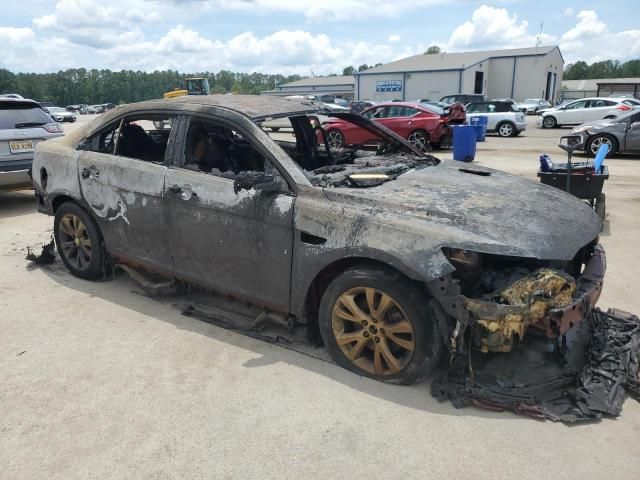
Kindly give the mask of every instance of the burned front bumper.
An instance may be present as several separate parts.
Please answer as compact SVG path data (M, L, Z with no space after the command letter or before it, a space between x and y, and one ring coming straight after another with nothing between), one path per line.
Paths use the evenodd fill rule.
M605 252L601 245L597 244L581 275L577 280L563 272L549 268L541 269L494 294L491 298L464 298L464 305L471 317L474 329L474 337L476 345L483 352L507 352L511 350L515 342L521 340L529 328L535 328L544 332L550 338L561 336L587 317L599 298L601 293L606 266Z

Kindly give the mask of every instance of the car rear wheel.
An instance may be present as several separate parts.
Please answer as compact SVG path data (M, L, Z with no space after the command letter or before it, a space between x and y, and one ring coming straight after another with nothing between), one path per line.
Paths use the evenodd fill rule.
M614 137L606 134L599 134L590 138L587 143L586 149L589 154L595 156L602 145L607 145L609 148L606 157L609 157L616 153L618 147L617 142Z
M545 116L543 119L542 123L543 127L548 128L555 128L557 125L557 121L555 117L551 116Z
M513 124L509 122L505 122L498 125L496 130L498 134L502 137L508 137L513 136L516 130Z
M327 132L327 142L331 148L342 148L345 143L344 135L338 130L334 129Z
M75 276L86 279L98 279L103 275L104 259L102 244L102 238L97 226L87 212L74 202L66 202L60 206L56 212L54 222L54 236L59 254L66 266Z
M342 367L371 378L392 383L411 384L426 376L437 363L442 351L442 345L426 295L412 283L400 274L384 269L356 267L345 271L330 284L322 297L319 314L319 327L324 343L332 357Z
M426 131L422 130L416 130L411 132L407 138L408 142L416 148L422 152L426 152L430 151L430 147L429 143L430 139L430 135Z

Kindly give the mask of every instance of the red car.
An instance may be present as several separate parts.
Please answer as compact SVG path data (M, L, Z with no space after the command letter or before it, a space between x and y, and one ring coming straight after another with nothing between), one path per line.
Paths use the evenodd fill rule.
M446 115L441 115L418 103L402 102L391 102L376 105L364 110L361 114L381 124L407 140L418 149L425 151L429 150L431 146L437 147L449 145L451 137L451 132ZM329 118L323 125L329 145L334 148L339 148L350 145L376 144L377 140L371 133L351 123L334 118Z

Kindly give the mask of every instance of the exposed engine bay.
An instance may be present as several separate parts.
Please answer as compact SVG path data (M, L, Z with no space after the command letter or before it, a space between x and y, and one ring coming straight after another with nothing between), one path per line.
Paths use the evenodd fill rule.
M454 277L459 283L464 307L469 315L467 327L471 327L471 345L483 352L508 352L523 339L528 330L532 329L551 339L559 337L586 318L600 296L606 265L604 251L596 239L581 249L571 262L559 262L485 255L471 256L467 251L451 250L447 254L457 268ZM460 339L454 339L454 344L458 344ZM464 327L458 336L464 334Z

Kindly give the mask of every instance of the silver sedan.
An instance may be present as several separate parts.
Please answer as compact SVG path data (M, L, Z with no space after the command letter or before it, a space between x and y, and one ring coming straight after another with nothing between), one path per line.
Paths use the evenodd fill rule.
M610 156L616 153L640 153L640 113L637 109L622 116L612 119L599 120L583 124L573 129L571 134L580 136L585 146L585 153L595 156L601 145L605 144L609 146L609 152L606 156Z

